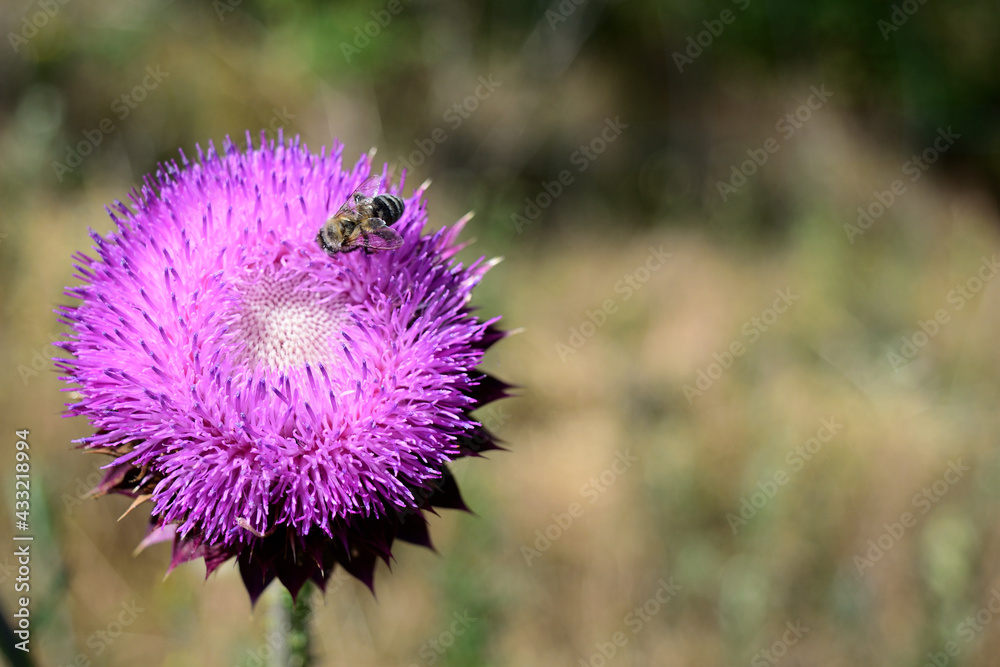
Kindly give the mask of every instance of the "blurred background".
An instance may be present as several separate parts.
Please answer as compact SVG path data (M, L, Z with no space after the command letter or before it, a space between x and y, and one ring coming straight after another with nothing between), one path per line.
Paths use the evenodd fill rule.
M275 586L253 610L233 566L205 581L202 562L183 565L163 582L169 547L131 554L145 532L144 509L116 523L129 499L84 500L103 462L71 448L90 428L81 419L66 419L50 343L63 331L52 312L73 280L70 254L92 247L86 229L111 230L104 206L125 194L161 161L227 137L298 135L315 151L339 138L349 158L378 147L377 160L407 171L407 191L428 177L432 227L476 210L461 259L504 255L475 294L482 313L524 331L491 349L485 367L519 388L519 395L482 411L510 450L454 466L474 515L445 511L431 522L438 553L402 545L391 573L379 566L374 599L358 581L335 579L325 599L316 599L315 648L321 665L693 665L992 665L1000 647L1000 391L997 177L1000 173L1000 3L979 0L953 2L830 0L460 2L286 3L273 0L9 0L0 14L0 308L0 429L5 471L12 470L16 429L30 429L33 468L32 655L38 665L261 665L273 650ZM8 621L13 610L16 558L0 549L0 606ZM13 529L13 474L4 474L0 537Z

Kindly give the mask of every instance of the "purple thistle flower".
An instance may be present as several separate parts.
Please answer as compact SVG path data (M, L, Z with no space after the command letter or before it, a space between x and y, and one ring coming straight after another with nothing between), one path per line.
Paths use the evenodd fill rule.
M406 199L381 170L383 189L404 199L404 216L392 227L405 241L400 249L376 253L344 253L332 258L317 245L317 231L371 173L371 156L362 157L348 173L342 169L342 145L314 156L296 139L287 141L279 139L243 153L227 139L223 155L198 149L198 162L168 163L130 195L134 210L117 201L108 211L119 228L105 237L92 231L97 258L74 254L81 285L65 292L82 303L57 310L72 330L68 340L57 343L73 357L56 361L82 399L68 406L68 414L86 416L97 431L80 446L115 456L94 495L114 492L152 503L149 534L140 546L173 539L171 569L188 560L205 558L208 574L235 556L252 602L276 576L294 596L308 579L323 587L337 563L371 587L376 558L388 563L395 538L431 547L424 512L439 507L466 509L446 463L498 447L471 412L505 395L508 385L475 369L487 348L507 334L470 314L470 292L494 263L481 259L467 267L453 262L458 236L468 217L431 235L420 235L427 220L423 186Z

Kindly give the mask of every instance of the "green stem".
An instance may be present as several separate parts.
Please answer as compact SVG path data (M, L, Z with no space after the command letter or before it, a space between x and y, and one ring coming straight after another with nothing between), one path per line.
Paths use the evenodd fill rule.
M310 600L314 592L314 586L307 581L300 591L295 602L287 590L281 588L281 599L278 611L278 620L279 626L284 635L284 641L280 649L275 651L276 663L279 667L311 667L314 663L311 648L311 639L309 628L312 612Z

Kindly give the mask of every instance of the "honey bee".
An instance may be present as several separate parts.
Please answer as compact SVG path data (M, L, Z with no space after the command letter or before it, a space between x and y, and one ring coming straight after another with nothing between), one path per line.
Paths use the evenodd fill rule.
M343 206L322 226L317 235L317 241L321 248L331 256L362 249L369 254L374 251L393 250L403 245L403 238L389 226L398 221L404 212L404 203L399 197L389 194L374 195L379 181L376 176L367 180L353 192Z

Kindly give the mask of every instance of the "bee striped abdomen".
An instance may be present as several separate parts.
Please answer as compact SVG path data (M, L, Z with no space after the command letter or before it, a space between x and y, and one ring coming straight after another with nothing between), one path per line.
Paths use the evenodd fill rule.
M373 197L372 204L372 210L375 216L385 221L386 225L391 225L400 219L404 210L404 203L400 198L393 195L385 194Z

